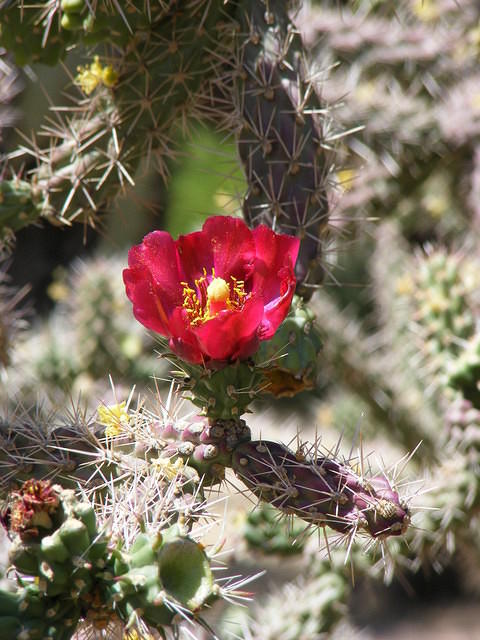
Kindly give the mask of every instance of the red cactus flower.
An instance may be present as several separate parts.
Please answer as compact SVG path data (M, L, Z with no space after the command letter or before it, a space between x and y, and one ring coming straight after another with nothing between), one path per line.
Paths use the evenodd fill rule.
M299 239L289 236L277 234L263 224L251 231L241 219L224 216L208 218L201 231L182 236L175 241L165 231L155 231L147 235L141 244L132 248L129 253L129 268L123 272L127 295L132 302L134 315L144 326L168 338L171 349L187 361L194 363L208 363L212 361L232 361L246 358L256 351L259 341L271 338L287 314L295 289L294 267L299 247Z

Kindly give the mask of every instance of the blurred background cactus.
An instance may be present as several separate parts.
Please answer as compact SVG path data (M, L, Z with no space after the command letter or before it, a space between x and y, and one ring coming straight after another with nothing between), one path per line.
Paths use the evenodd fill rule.
M474 638L479 623L480 559L478 508L480 501L480 226L480 9L474 0L329 1L233 0L58 0L40 1L5 0L0 3L0 485L7 577L0 592L0 626L11 639L186 638L313 640L321 637L370 639L408 637ZM274 338L263 342L253 359L215 371L188 364L165 350L165 343L134 320L122 280L128 248L153 228L188 234L214 213L243 217L252 229L261 224L300 239L296 296ZM446 616L457 606L471 623L464 637ZM444 596L449 605L441 614L435 607Z

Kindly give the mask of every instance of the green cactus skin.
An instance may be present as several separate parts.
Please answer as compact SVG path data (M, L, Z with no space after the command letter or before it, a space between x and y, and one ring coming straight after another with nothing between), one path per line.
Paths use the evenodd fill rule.
M308 527L296 518L287 521L279 517L279 512L268 503L261 503L247 515L243 531L243 536L250 550L259 551L267 555L277 554L281 556L288 556L300 554L304 551L305 539L302 535Z
M164 18L175 9L175 1L164 3L153 3L146 7L143 0L118 3L77 0L48 1L34 0L26 4L19 0L6 2L0 10L0 44L14 55L16 64L23 66L29 63L40 63L53 66L65 58L68 49L79 43L89 46L101 43L110 43L125 47L135 31L147 29L150 23Z
M310 461L301 455L297 456L286 447L277 443L265 441L252 441L238 446L233 455L233 469L241 480L261 499L286 512L296 515L310 523L329 527L341 533L347 533L358 529L366 532L374 538L403 535L407 529L410 521L408 510L383 475L363 480L350 468L326 457Z
M184 396L197 406L210 421L237 419L249 410L250 404L263 393L267 392L279 396L291 396L302 390L313 388L316 370L316 362L321 343L318 333L313 325L314 315L297 296L291 311L273 338L262 343L254 359L231 363L220 369L208 368L183 362L178 356L170 352L167 341L160 339L162 355L177 367L171 373L179 384Z
M413 297L415 301L415 313L414 318L421 341L421 348L428 360L433 373L441 374L451 359L455 360L461 351L460 342L471 338L475 330L474 309L471 298L478 286L477 265L467 258L438 249L419 259L416 266L413 284Z
M42 206L41 195L37 193L30 183L19 178L15 178L10 180L0 179L0 241L8 242L10 234L37 220L41 214Z
M476 332L475 321L478 303L474 298L479 285L478 272L478 261L475 255L454 253L441 247L419 256L409 269L399 280L399 288L404 298L408 298L408 305L411 315L409 330L414 334L417 347L423 357L432 386L441 397L444 393L447 386L462 392L465 398L471 401L478 407L480 400L477 385L480 375L480 365L478 339Z
M476 333L469 341L465 343L457 358L449 360L446 372L446 382L448 386L460 392L465 399L471 402L476 409L480 409L480 336Z
M28 8L21 2L5 2L0 10L0 45L13 54L17 65L22 66L31 62L38 62L52 66L58 63L65 55L67 47L75 42L76 38L74 34L61 28L58 11L59 2L53 1L45 2L37 0L28 4Z
M49 638L56 640L72 637L79 619L94 619L96 629L107 625L110 619L118 618L127 624L136 616L161 633L173 624L173 619L180 610L186 616L195 613L218 596L219 591L214 582L209 560L203 548L175 525L155 534L139 533L128 550L124 550L122 542L113 543L110 537L98 527L93 506L77 500L73 491L42 481L27 481L18 491L10 495L3 517L14 539L9 559L18 572L36 580L34 584L17 589L13 594L0 590L0 620L11 633L8 637L17 640L31 640ZM28 567L25 561L26 555L30 560Z
M265 223L276 231L300 237L302 241L296 266L297 292L305 297L311 295L313 286L323 279L322 248L327 230L329 210L326 192L326 186L332 163L326 141L326 112L316 95L300 36L288 18L288 3L283 0L256 1L248 0L239 4L236 16L240 26L237 35L237 57L234 77L233 98L236 109L233 119L238 131L237 142L240 156L249 187L243 206L244 217L251 226Z
M122 570L109 593L116 603L117 614L127 622L135 610L141 610L143 620L153 628L158 629L170 625L178 611L197 612L201 607L215 599L216 591L208 558L201 546L191 539L181 534L179 528L175 526L161 532L156 538L145 534L139 534L128 553L123 553L122 558L128 570Z
M237 361L219 370L215 370L180 362L177 357L168 353L167 357L179 365L179 370L173 372L179 382L186 397L202 410L202 414L211 420L236 419L245 413L252 402L261 392L265 383L262 368L258 367L251 361Z
M222 27L230 9L220 0L189 0L181 5L174 3L167 12L161 5L153 2L149 13L142 0L132 16L139 21L132 32L125 25L121 15L116 17L128 33L127 40L117 39L108 15L106 19L110 33L114 33L115 47L122 47L117 55L99 62L102 73L109 67L115 75L107 87L101 78L91 84L91 79L78 82L90 96L73 107L74 115L53 131L47 127L45 133L50 137L50 148L45 150L32 149L38 164L26 186L15 181L5 181L4 191L9 190L9 205L5 212L0 203L0 221L8 218L2 227L10 232L20 228L31 221L30 212L36 211L56 224L69 224L73 219L93 223L99 212L117 193L134 184L134 175L141 162L145 161L156 168L166 181L169 173L168 165L174 157L173 144L176 133L187 126L187 115L194 120L211 116L210 107L201 113L201 99L221 63L213 52L223 42ZM27 219L12 216L15 211L27 212ZM26 192L30 202L22 206L16 203L24 200Z
M264 375L270 383L264 390L278 397L291 397L303 390L313 389L316 381L317 360L321 347L321 340L315 325L315 315L299 296L295 296L289 313L278 329L274 337L270 340L262 342L255 357L257 362L264 363L265 369Z

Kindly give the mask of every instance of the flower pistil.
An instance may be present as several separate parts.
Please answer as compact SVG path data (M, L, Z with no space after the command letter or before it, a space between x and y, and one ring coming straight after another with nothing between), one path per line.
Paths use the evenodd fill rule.
M228 310L241 310L248 295L245 291L245 284L243 280L238 280L234 276L230 276L230 284L223 278L215 276L215 271L212 267L212 277L209 283L206 270L204 267L203 271L204 275L195 280L195 289L190 286L187 282L181 282L183 289L183 307L187 314L189 322L193 326L197 326L216 317L221 311Z

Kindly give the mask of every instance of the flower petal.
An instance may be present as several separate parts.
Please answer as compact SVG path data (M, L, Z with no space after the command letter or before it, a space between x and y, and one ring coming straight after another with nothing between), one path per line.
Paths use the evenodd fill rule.
M284 287L285 287L283 295L267 304L264 309L264 317L259 330L259 336L261 340L267 340L273 337L279 326L287 315L290 307L295 290L296 282L295 277L292 278L290 271L288 271L282 281Z
M147 268L136 268L134 269L124 269L123 276L127 295L133 304L133 312L136 319L147 328L159 333L169 338L170 333L168 317L160 299L157 294L151 275Z
M254 291L260 293L267 303L283 295L285 291L285 279L290 286L291 280L295 281L294 268L300 245L300 240L295 237L276 233L264 225L260 225L253 230L257 259L255 265L254 280ZM283 277L279 277L279 272L286 267L287 271Z
M157 230L145 236L142 243L129 250L129 267L133 269L143 267L150 272L157 294L166 308L170 309L182 303L182 288L180 282L185 279L184 274L175 243L170 235L166 232Z
M299 239L292 236L277 234L264 225L260 225L252 231L256 244L257 258L253 281L253 295L262 295L265 302L264 318L259 331L259 337L263 340L271 338L287 314L294 294L296 283L294 267L300 244Z
M255 260L255 245L251 231L241 219L228 216L215 216L210 218L204 223L202 231L209 239L216 276L225 278L227 280L232 276L240 280L248 280L253 272Z
M171 348L182 358L193 363L226 362L249 357L258 347L258 341L271 338L287 314L295 288L294 264L298 254L299 240L291 236L279 235L262 225L251 231L241 219L217 215L205 221L202 231L182 236L175 243L167 232L157 231L148 234L140 245L133 247L129 253L129 268L123 272L128 297L133 303L134 316L145 326L169 338ZM194 287L195 282L206 273L210 280L213 274L213 268L216 276L230 283L232 278L243 281L246 298L235 301L243 308L222 310L213 318L200 322L201 317L192 325L183 303L183 281Z
M257 330L263 318L263 302L261 298L250 298L245 304L241 311L225 311L220 313L214 318L205 323L194 328L194 332L198 340L199 345L203 352L213 360L234 360L238 358L245 358L253 354L258 346Z
M200 364L205 361L205 357L200 347L196 336L185 317L185 310L179 307L175 309L170 318L170 326L172 334L170 341L170 346L172 350L186 361L196 364Z
M204 269L208 275L211 275L214 264L214 258L210 238L203 231L199 231L185 235L181 235L176 242L177 251L180 258L184 274L184 280L191 286L204 275Z

